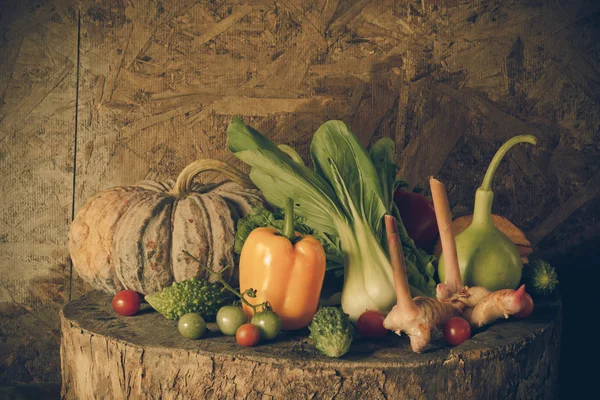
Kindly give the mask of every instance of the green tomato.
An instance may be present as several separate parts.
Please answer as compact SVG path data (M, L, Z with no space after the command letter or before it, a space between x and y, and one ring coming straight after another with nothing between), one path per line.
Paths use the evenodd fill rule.
M201 338L206 332L206 324L203 318L199 314L193 313L187 313L182 316L179 320L178 325L178 329L182 336L188 339L193 339L193 340Z
M251 323L257 326L261 333L261 337L266 340L271 340L277 336L281 329L281 320L275 312L271 311L263 311L255 314L251 319Z
M223 306L218 310L216 317L216 322L219 329L224 335L230 336L234 336L236 332L239 327L247 322L247 317L242 308L234 306Z

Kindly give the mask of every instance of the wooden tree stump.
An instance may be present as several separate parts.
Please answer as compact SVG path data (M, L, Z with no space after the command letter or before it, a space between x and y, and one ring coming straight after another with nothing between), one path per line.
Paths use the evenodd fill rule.
M281 334L274 342L247 349L237 345L234 338L221 335L214 324L209 324L210 333L198 341L186 340L179 335L176 322L167 320L144 304L139 314L133 317L120 317L111 309L111 297L105 294L91 293L66 305L61 312L62 330L61 354L63 383L62 394L63 399L267 399L406 399L420 398L443 399L556 398L561 322L561 310L559 301L537 304L534 313L528 319L499 321L486 329L479 331L468 341L454 348L446 346L441 338L434 340L430 348L422 354L412 353L407 338L390 334L383 340L356 339L350 353L339 359L332 359L319 355L310 342L305 331Z

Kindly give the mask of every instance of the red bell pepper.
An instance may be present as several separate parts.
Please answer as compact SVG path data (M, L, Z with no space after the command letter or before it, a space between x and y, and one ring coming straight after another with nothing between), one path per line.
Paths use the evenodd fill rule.
M394 191L394 202L397 207L404 225L409 236L414 241L416 246L430 253L431 253L434 243L439 233L435 213L432 202L426 197L419 193L411 192L401 189Z

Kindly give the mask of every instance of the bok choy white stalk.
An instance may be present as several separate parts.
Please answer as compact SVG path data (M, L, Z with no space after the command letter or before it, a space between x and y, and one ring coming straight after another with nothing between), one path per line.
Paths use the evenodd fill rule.
M342 308L354 322L365 310L377 310L386 314L396 302L392 271L388 255L383 226L383 217L387 212L399 217L392 200L395 181L394 144L390 139L383 139L373 145L370 155L354 135L341 121L328 121L319 128L313 137L310 152L314 166L313 170L294 160L271 141L252 128L245 125L241 119L234 117L227 130L229 149L242 161L251 166L250 177L269 202L282 208L287 198L295 198L295 211L306 220L306 224L322 232L339 236L344 260L344 284L342 292ZM404 248L411 292L415 296L419 295L434 296L435 290L433 258L417 249L400 223L400 233L403 237Z

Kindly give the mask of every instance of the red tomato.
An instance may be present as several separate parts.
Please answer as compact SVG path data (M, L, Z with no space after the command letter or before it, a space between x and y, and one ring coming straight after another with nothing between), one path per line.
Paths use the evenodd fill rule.
M447 343L454 346L458 345L462 343L466 340L470 338L471 334L471 330L470 326L468 322L462 318L458 317L453 317L448 320L444 326L443 331L444 337Z
M514 314L514 317L519 318L524 318L528 316L532 313L534 306L534 304L531 296L527 293L524 294L526 303L524 308L520 311L518 313Z
M130 290L125 290L119 292L113 297L112 304L114 311L121 315L126 316L130 316L135 314L139 311L140 307L140 296L137 292Z
M251 347L256 345L259 343L261 334L259 329L255 324L247 323L242 325L237 329L236 334L236 341L239 345L247 347Z
M375 310L368 310L361 314L357 321L357 328L359 333L362 337L373 338L379 338L383 337L388 333L387 329L383 325L383 321L386 316Z
M416 246L430 252L439 233L434 209L432 202L425 196L419 193L410 192L400 189L395 191L394 196L394 201L400 214L403 223L410 238L414 241Z

